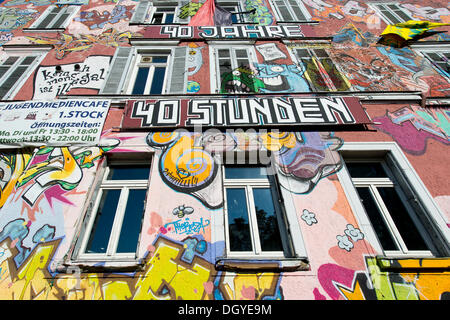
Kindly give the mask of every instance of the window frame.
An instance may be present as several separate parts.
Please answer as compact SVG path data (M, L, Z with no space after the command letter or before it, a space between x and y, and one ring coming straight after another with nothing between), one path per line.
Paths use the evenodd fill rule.
M156 95L168 93L167 92L168 79L170 79L169 74L171 61L172 51L171 49L150 49L137 49L134 54L131 64L131 67L128 73L124 88L121 90L126 94L132 94L137 77L138 72L140 67L148 64L142 62L141 59L145 56L154 56L152 55L166 56L168 60L164 63L152 62L148 63L150 69L149 70L146 83L145 90L143 94L135 94L138 95ZM148 94L146 89L150 90L152 85L154 81L155 68L165 66L165 73L162 85L161 93L157 93L151 94L148 90Z
M221 93L222 76L220 72L219 55L217 50L226 49L230 50L231 72L239 67L237 62L236 53L235 55L236 50L240 50L245 49L247 52L247 58L249 62L249 67L254 73L254 63L258 62L255 48L253 43L237 41L229 41L225 43L219 41L210 43L209 47L210 61L214 61L210 65L210 74L216 76L211 76L210 79L211 93L222 94L236 94L240 92L225 93ZM249 94L258 93L256 92L249 92Z
M283 1L286 6L286 10L288 10L288 12L292 17L292 19L287 19L289 20L284 19L277 4L276 3L277 0L269 0L269 3L275 15L277 23L287 23L300 22L311 21L312 17L302 0L294 0L297 4L305 19L301 19L299 20L295 11L292 7L291 3L288 2L290 1Z
M258 163L257 159L260 159L259 164L269 166L275 172L274 179L275 187L281 200L280 204L283 222L286 228L286 232L281 234L281 238L286 237L290 252L293 256L289 257L248 256L231 256L227 254L227 249L221 246L215 246L214 254L216 262L215 266L217 270L244 271L260 271L265 269L279 272L300 271L306 271L310 270L309 262L305 244L297 215L297 209L294 203L293 193L283 187L279 182L278 174L280 174L276 168L274 156L262 151L225 151L214 153L215 162L218 164L218 177L223 185L224 171L224 165L238 165L247 163L246 159L254 160ZM211 215L211 227L212 225L211 240L212 243L226 243L225 229L228 227L225 223L225 211L222 209L222 215ZM225 201L224 185L221 186L222 197ZM265 262L269 263L269 267L264 266ZM275 263L278 267L273 267ZM254 262L249 264L249 261Z
M382 19L387 25L392 25L410 20L414 20L410 11L405 8L401 7L399 3L397 2L382 2L380 3L368 3L368 7L369 5ZM409 20L405 20L402 17L398 16L396 12L395 13L392 9L385 7L390 5L394 5L398 7L396 8L401 11L403 13L408 16ZM380 7L383 6L384 10L388 9L388 11L398 19L398 22L392 21L383 13L383 9Z
M391 251L383 249L361 202L351 177L345 164L337 174L359 226L375 250L374 254L394 258L448 256L450 252L449 241L450 236L444 216L421 180L399 147L395 142L346 142L340 149L341 156L349 158L353 163L359 159L363 161L381 160L385 169L387 168L387 173L393 177L394 181L379 179L381 184L389 185L396 184L401 191L399 195L406 207L414 212L414 219L420 220L418 229L424 231L428 239L424 239L426 243L431 242L433 251ZM418 204L423 212L418 212L411 208L411 201L406 200L406 191L415 195L412 201ZM358 178L361 184L373 182L373 179ZM391 233L391 237L396 237L395 233ZM422 219L418 215L423 215Z
M276 208L280 205L277 204L279 195L274 201L274 207L276 212L276 216L279 227L279 232L283 247L283 251L262 251L256 212L253 194L253 190L256 189L269 188L273 198L275 193L273 184L269 181L269 176L265 179L227 179L225 176L225 170L227 166L225 164L222 171L224 202L224 217L225 221L226 253L228 257L248 257L248 256L264 258L285 258L285 253L290 251L286 243L287 239L281 235L285 232L283 232L283 222L281 219L281 208ZM244 189L247 202L247 211L249 218L250 235L253 251L231 251L230 246L230 242L228 216L228 208L226 198L226 189ZM242 166L232 166L235 167L244 167ZM252 166L255 167L264 167L262 166Z
M141 6L138 10L142 10L146 11L145 14L139 13L135 13L132 17L130 23L131 25L135 24L156 25L170 24L183 25L188 25L192 17L189 16L183 19L179 17L182 6L186 5L188 2L179 1L159 2L141 1ZM165 16L163 12L163 18L161 23L153 23L155 13L158 13L158 8L165 8L170 9L171 13L173 13L173 18L172 22L165 22L164 19ZM238 10L237 12L229 11L233 13L243 12L244 8L242 0L223 0L216 3L224 8L229 7L233 7ZM248 22L249 18L244 14L236 14L233 16L238 16L236 19L236 24Z
M174 24L176 20L177 8L176 6L164 5L157 5L153 4L148 8L148 12L145 18L144 19L143 24L154 24L158 25L169 24ZM162 16L161 23L156 23L154 22L155 16L155 14L162 14ZM173 14L172 22L166 22L166 21L168 14ZM158 8L159 9L161 10L162 8L166 9L170 9L172 11L165 11L159 12Z
M327 92L338 92L342 90L339 90L329 74L325 69L322 63L322 59L328 59L332 62L333 66L339 74L340 78L348 85L347 91L352 91L354 90L351 85L347 78L345 77L345 73L341 71L338 64L334 62L332 58L327 49L329 49L325 43L318 46L312 46L307 44L301 45L288 46L288 51L293 62L300 63L302 59L297 55L296 50L300 49L307 50L308 54L309 54L307 59L311 60L315 59L320 65L318 69L320 75L326 84L327 88ZM314 83L310 78L305 65L304 76L313 92L319 92L324 90L319 90ZM327 56L325 57L320 57L316 52L317 49L324 50Z
M75 246L78 246L72 256L72 260L76 262L119 262L138 263L140 258L140 244L143 231L143 224L146 210L146 206L149 195L148 191L150 186L151 173L153 165L153 157L147 155L141 160L133 159L129 160L108 158L103 161L102 168L96 173L102 177L95 184L95 189L91 196L90 204L83 219L85 220L80 227L80 235L77 240ZM108 247L105 253L86 253L86 248L96 219L97 213L103 194L103 190L120 190L120 194L114 216L114 220L108 242ZM140 230L136 245L136 250L132 253L116 253L119 240L127 202L130 190L147 190L144 202L140 225ZM110 165L128 166L143 164L149 165L149 175L146 179L132 180L108 180L107 178L110 171Z
M26 31L33 31L31 32L43 31L47 32L52 31L57 32L65 30L70 23L78 12L79 12L81 5L71 4L67 4L62 7L66 10L58 12L54 18L49 22L47 26L41 27L42 22L46 19L49 14L51 14L52 10L59 7L56 5L51 5L41 14L37 20L33 22L31 26L23 30ZM58 26L53 26L59 19L62 15L68 13L68 15L64 21Z
M37 58L29 64L26 69L22 74L5 94L0 100L8 100L14 97L17 93L22 87L25 82L29 79L31 75L36 69L44 58L45 56L51 48L46 46L42 47L35 47L31 46L24 48L11 48L5 45L3 49L6 53L7 56L1 61L0 66L2 66L4 62L6 62L8 58L13 57L19 57L5 73L3 76L0 76L0 87L8 80L11 74L20 66L24 59L30 56L34 56Z
M426 45L416 44L412 44L411 47L414 51L429 62L436 71L450 83L450 71L443 70L438 66L434 62L428 55L428 53L435 53L441 55L444 53L450 53L450 44ZM449 58L447 64L450 64L450 60Z

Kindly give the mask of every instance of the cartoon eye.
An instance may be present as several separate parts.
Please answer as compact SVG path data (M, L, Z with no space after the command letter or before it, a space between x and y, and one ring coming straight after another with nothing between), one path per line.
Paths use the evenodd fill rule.
M235 70L231 73L236 76L242 75L241 74L241 72L239 70Z
M271 71L276 72L283 72L284 70L285 69L281 66L273 66L272 68L271 66Z

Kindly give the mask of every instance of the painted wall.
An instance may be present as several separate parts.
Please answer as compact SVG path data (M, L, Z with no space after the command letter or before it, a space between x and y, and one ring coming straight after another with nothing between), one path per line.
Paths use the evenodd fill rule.
M376 260L377 252L361 230L336 174L343 166L338 151L348 141L396 141L401 148L436 202L450 228L450 187L446 172L450 114L447 106L423 107L407 104L364 105L374 124L368 132L284 132L277 136L249 133L222 135L127 132L119 133L112 128L120 125L122 108L111 108L102 137L109 143L102 147L61 147L0 152L0 299L206 299L448 299L450 290L449 259ZM220 193L221 185L212 160L206 169L210 174L196 180L196 188L184 188L174 180L164 178L163 172L175 170L173 161L159 162L163 155L188 150L212 159L213 152L224 150L269 150L278 155L276 162L278 173L290 181L290 191L310 263L308 271L241 273L218 271L214 267L217 254L224 251L224 244L214 241L212 220L223 218L223 200ZM50 44L54 47L16 95L16 100L53 99L58 94L96 94L116 48L128 45L128 38L143 35L143 26L129 26L128 22L136 5L135 1L90 1L82 7L65 32L45 35L21 30L30 26L52 1L9 0L1 3L2 26L0 37L1 44ZM142 270L130 273L82 272L76 268L58 271L73 244L97 170L106 153L154 152L149 199L145 213L139 251L145 262ZM334 36L327 49L354 91L419 90L430 96L447 96L450 85L428 62L408 48L398 49L376 45L378 35L385 27L384 23L363 1L310 0L304 1L313 19L321 22L313 28L319 36ZM270 53L263 50L269 42L257 41L258 73L253 74L264 84L264 77L283 75L287 85L274 93L300 91L299 83L307 84L302 69L293 63L285 46L278 42ZM188 80L195 93L210 93L208 47L202 42L186 42L195 57ZM448 23L448 9L444 1L400 1L416 18ZM265 25L275 24L275 18L264 0L251 0L247 6L257 8L255 19ZM61 65L68 74L66 80L51 72L55 65ZM75 63L81 64L81 72L73 76L70 71ZM447 33L439 33L431 39L449 40ZM269 74L272 66L284 67L278 74ZM312 154L314 161L296 161ZM69 77L78 77L75 84Z

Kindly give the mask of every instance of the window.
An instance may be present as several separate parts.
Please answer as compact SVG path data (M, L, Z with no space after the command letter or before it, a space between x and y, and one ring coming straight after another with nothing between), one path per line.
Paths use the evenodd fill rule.
M183 46L179 47L140 48L132 47L118 47L111 63L106 80L103 87L100 92L104 94L121 94L144 95L156 95L168 93L185 93L187 85L187 72L185 72L188 46Z
M290 256L287 239L283 239L282 234L287 235L286 230L283 229L285 223L281 220L282 215L278 200L279 196L274 185L273 176L268 175L268 168L261 166L224 166L224 192L227 230L226 231L227 255L232 256L254 256L279 257Z
M302 1L298 0L270 0L271 5L275 12L277 16L277 22L290 22L303 21L307 21L311 20L311 16L305 7Z
M205 2L203 1L199 3L182 1L155 1L152 3L149 1L140 1L137 6L135 11L129 23L136 24L188 24L192 16L194 16L200 7L200 4ZM217 5L219 5L223 8L234 14L232 16L232 22L235 23L246 22L246 14L239 14L239 12L243 12L241 1L217 1Z
M167 67L169 52L163 52L149 52L148 53L142 52L137 55L137 62L131 76L131 81L128 88L128 93L133 94L159 94L163 93Z
M92 213L86 220L86 228L83 235L78 258L82 260L94 260L98 261L128 259L136 259L138 246L146 200L150 170L150 164L140 162L132 163L128 162L110 162L106 168L93 204Z
M445 221L426 190L401 152L397 145L391 144L384 145L384 149L377 150L369 145L359 152L343 151L346 173L340 173L339 178L342 182L354 210L365 233L376 244L375 248L388 256L448 256L448 248L445 240ZM378 142L371 145L382 145Z
M158 7L153 7L152 10L145 20L146 23L155 24L170 24L174 22L176 8L175 7L167 6L156 6Z
M248 14L249 12L245 10L240 1L226 1L220 0L216 2L221 7L226 10L233 14L231 16L232 22L233 24L238 23L244 23L249 21Z
M304 76L308 81L312 91L344 91L350 89L350 83L340 71L337 68L325 49L319 47L315 48L309 47L292 47L291 51L295 58L305 71Z
M161 4L154 3L153 5L148 1L140 1L137 5L134 13L129 23L140 24L170 24L176 22L177 2L165 2Z
M213 50L215 58L215 69L211 74L216 74L213 91L224 93L256 93L263 85L262 81L256 78L253 68L252 62L256 61L254 48L250 46L229 46L216 46Z
M391 25L408 21L413 19L411 15L407 9L400 7L400 5L396 3L387 3L373 4L369 4L377 11L387 24L391 24Z
M12 98L17 91L30 75L31 73L43 58L43 54L38 52L30 53L24 53L20 54L16 53L8 53L8 57L0 63L0 99L6 100L7 99Z
M57 5L53 5L48 7L36 21L31 25L29 29L45 29L46 32L49 29L65 29L81 6L71 5L65 5L61 6Z
M420 50L421 54L430 61L440 74L441 74L449 80L450 80L450 48L435 48L431 49L425 50Z

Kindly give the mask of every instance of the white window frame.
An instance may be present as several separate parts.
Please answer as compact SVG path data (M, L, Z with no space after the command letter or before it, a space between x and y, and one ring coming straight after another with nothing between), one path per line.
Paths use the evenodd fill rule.
M49 47L41 48L31 46L24 48L9 48L4 45L3 50L7 53L7 57L1 60L2 65L9 57L14 56L19 57L4 75L0 77L0 86L4 84L9 77L20 65L25 58L29 56L36 56L37 58L30 64L22 75L18 78L13 86L5 93L4 97L0 97L1 100L8 100L14 97L17 92L22 88L23 84L27 81L50 49Z
M153 82L153 78L156 67L164 66L166 71L163 81L162 90L160 94L166 93L167 88L167 80L170 79L169 75L172 52L170 48L158 49L152 49L151 50L141 49L136 49L131 66L130 72L128 74L126 84L124 87L123 92L126 94L132 94L132 93L138 72L140 66L144 66L148 65L150 68L147 78L147 80L143 95L150 95L149 91ZM166 56L168 60L164 63L141 63L143 56L152 56L150 55Z
M321 69L324 69L322 62L321 63L322 57L317 56L314 50L317 49L321 49L325 51L328 56L328 58L332 61L333 65L339 73L342 79L342 81L346 82L349 87L347 90L349 91L353 91L352 87L346 78L344 72L342 72L338 64L334 62L329 52L323 43L324 47L306 46L308 45L302 46L298 46L288 47L288 51L290 55L292 60L298 63L300 59L297 55L295 51L297 49L303 49L308 51L309 55L308 59L312 60L314 58L320 65ZM325 70L321 73L319 69L320 74L327 84L328 91L334 91L339 92L335 84L332 80L329 74ZM308 83L312 91L320 91L309 78L309 77L305 69L304 76Z
M445 52L450 53L450 44L429 45L413 44L412 43L411 48L421 56L428 61L429 61L433 68L441 75L450 83L450 71L442 70L440 67L436 66L426 54L426 53L430 52L431 53L435 53L441 55ZM450 64L450 60L446 63Z
M277 261L281 270L287 271L304 270L309 270L308 257L303 237L297 215L297 211L293 198L294 194L277 183L279 187L278 192L282 199L280 214L284 214L284 218L277 215L279 226L283 229L282 225L286 226L286 232L281 234L284 248L287 251L283 254L292 254L292 258L278 255L274 257L267 255L231 255L228 249L224 247L224 253L217 245L215 250L216 262L216 267L225 266L229 263L233 264L233 269L238 266L240 261ZM219 242L227 243L228 236L225 235L229 225L225 222L226 218L225 203L224 164L230 164L229 159L237 159L239 164L245 164L245 152L226 152L224 153L218 153L214 155L216 163L220 164L218 174L223 183L222 192L224 203L223 215L212 215L211 220L212 230L211 234L212 242ZM265 159L268 155L258 155L258 152L249 152L249 159ZM251 268L248 263L244 263L240 268L244 270ZM270 158L272 164L271 169L275 169L273 163L274 159ZM280 174L277 171L276 175ZM274 179L278 180L276 176Z
M210 64L210 74L215 76L210 76L211 93L220 93L221 87L221 76L220 72L218 50L221 49L229 49L231 54L231 70L234 70L239 67L236 60L235 50L245 49L247 52L247 57L249 61L249 66L251 70L254 70L254 66L253 64L257 62L257 58L255 49L253 45L246 42L245 43L238 41L230 41L226 43L217 43L213 42L209 44L210 61L214 62Z
M340 149L341 154L350 154L352 159L356 159L359 155L366 161L385 159L389 157L396 166L395 170L389 167L388 172L396 170L406 178L407 186L397 181L402 186L410 189L414 194L416 201L420 203L426 212L427 217L430 221L431 226L426 226L422 224L426 234L429 234L429 228L433 228L439 235L440 239L436 240L424 239L428 244L432 240L432 247L440 246L441 255L448 256L450 252L449 240L450 238L450 233L446 223L445 217L439 208L400 148L395 142L346 142ZM384 251L382 247L360 200L351 177L345 165L337 174L359 226L370 243L378 254L393 258L397 257L401 258L410 257L429 257L434 255L429 251ZM371 179L358 179L357 184L361 186L365 184L378 183L389 186L393 185L391 179L377 179L378 181ZM396 235L395 229L391 229L391 234L397 243L402 243ZM411 210L406 200L404 204ZM404 195L400 194L401 197L405 200Z
M282 241L284 249L283 251L262 251L259 235L257 218L255 210L255 206L253 194L253 189L262 188L267 188L272 189L273 187L268 179L225 179L225 170L223 170L223 178L224 196L226 200L226 189L244 189L246 195L249 220L250 234L253 250L253 251L232 252L230 249L230 245L229 240L230 240L228 224L228 216L227 201L224 202L225 220L226 229L225 227L226 247L226 253L228 257L243 257L250 256L272 258L284 258L287 250L283 240ZM277 214L277 220L280 220L279 214ZM279 230L280 236L281 238L281 230ZM278 204L274 203L274 207ZM277 202L277 199L273 200Z
M155 24L153 21L156 13L162 13L162 22L159 24L168 24L168 22L166 22L167 16L168 13L173 14L173 21L170 23L176 23L176 15L178 11L176 6L166 5L154 5L149 7L149 10L144 21L144 24ZM172 11L165 10L158 12L159 10L157 9L169 9Z
M401 7L399 3L395 2L384 2L380 3L368 3L368 6L374 10L384 21L386 24L391 25L402 22L408 21L403 18L399 16L391 9L386 6L390 5L396 5L398 9L410 18L408 20L413 20L413 18L411 12L405 8ZM398 22L394 21L391 21L382 11L381 6L383 6L385 10L387 10L398 19Z
M278 23L287 22L309 21L311 21L312 17L308 10L305 6L302 0L295 0L299 8L304 16L306 20L298 20L296 14L289 1L284 1L286 8L289 12L289 14L294 18L289 20L285 20L282 16L279 10L279 8L274 1L275 0L269 0L270 5L273 10L275 14L276 20Z
M145 179L133 180L107 180L110 169L107 164L101 174L103 175L89 216L86 226L82 231L82 237L79 250L75 260L78 261L136 261L139 257L139 249L140 239L142 235L143 220L145 215L145 204L147 201L148 191L144 205L144 211L141 218L141 230L138 239L135 253L118 253L116 252L119 239L129 193L131 189L149 190L149 176ZM103 193L103 190L114 190L121 190L116 211L109 241L106 253L101 254L97 253L86 253L86 249L92 230ZM125 165L129 166L135 164L143 164L143 162L133 161L114 161L109 164L116 165ZM152 165L148 162L144 163L149 165L149 174L151 174Z
M227 10L233 14L233 16L237 16L236 20L237 20L236 24L249 22L249 19L248 14L239 14L239 12L244 12L246 11L242 1L236 0L218 0L217 3L219 5L225 9L230 8L228 7L232 7L235 8L231 11Z
M44 30L47 32L53 30L56 32L66 28L80 9L80 5L64 5L63 9L54 17L48 25L44 27L40 27L40 25L57 5L50 5L30 27L25 30L36 32L34 31L39 30ZM53 25L60 19L61 15L69 13L65 20L62 24L58 26Z

